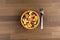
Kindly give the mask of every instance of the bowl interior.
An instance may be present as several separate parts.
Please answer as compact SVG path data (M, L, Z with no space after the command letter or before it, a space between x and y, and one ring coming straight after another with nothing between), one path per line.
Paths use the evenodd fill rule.
M33 29L37 27L40 22L40 18L37 12L31 10L27 10L29 11L26 11L22 14L21 19L21 23L23 26L24 27L27 29Z

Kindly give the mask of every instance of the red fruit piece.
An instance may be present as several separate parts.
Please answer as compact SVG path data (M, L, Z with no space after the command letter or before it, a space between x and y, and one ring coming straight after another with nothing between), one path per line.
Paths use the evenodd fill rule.
M37 14L34 15L37 16Z

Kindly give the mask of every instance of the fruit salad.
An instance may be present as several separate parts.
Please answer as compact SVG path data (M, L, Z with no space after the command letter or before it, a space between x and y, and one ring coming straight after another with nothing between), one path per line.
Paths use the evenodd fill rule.
M38 24L39 20L39 18L38 13L37 13L34 11L27 11L27 13L26 11L22 17L21 21L24 26L24 27L29 28L33 28Z

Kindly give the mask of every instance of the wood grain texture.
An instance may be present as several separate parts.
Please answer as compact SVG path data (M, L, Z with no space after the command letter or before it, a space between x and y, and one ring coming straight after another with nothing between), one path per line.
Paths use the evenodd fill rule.
M60 40L60 0L0 0L0 39L3 40ZM32 30L28 30L24 28L23 27L20 23L19 18L24 11L30 9L37 11L39 14L39 10L40 8L44 8L45 13L44 16L44 28L42 31L40 28L40 24L36 29Z

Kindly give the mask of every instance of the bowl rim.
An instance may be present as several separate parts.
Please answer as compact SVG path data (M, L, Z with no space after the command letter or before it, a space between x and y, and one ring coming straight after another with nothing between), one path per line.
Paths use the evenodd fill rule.
M33 29L37 28L40 22L40 17L38 13L36 11L32 10L28 10L24 12L23 12L21 16L21 20L20 20L23 27L27 29ZM37 25L32 28L25 27L22 22L22 18L25 14L25 13L29 12L32 11L37 14L38 18L38 22Z

